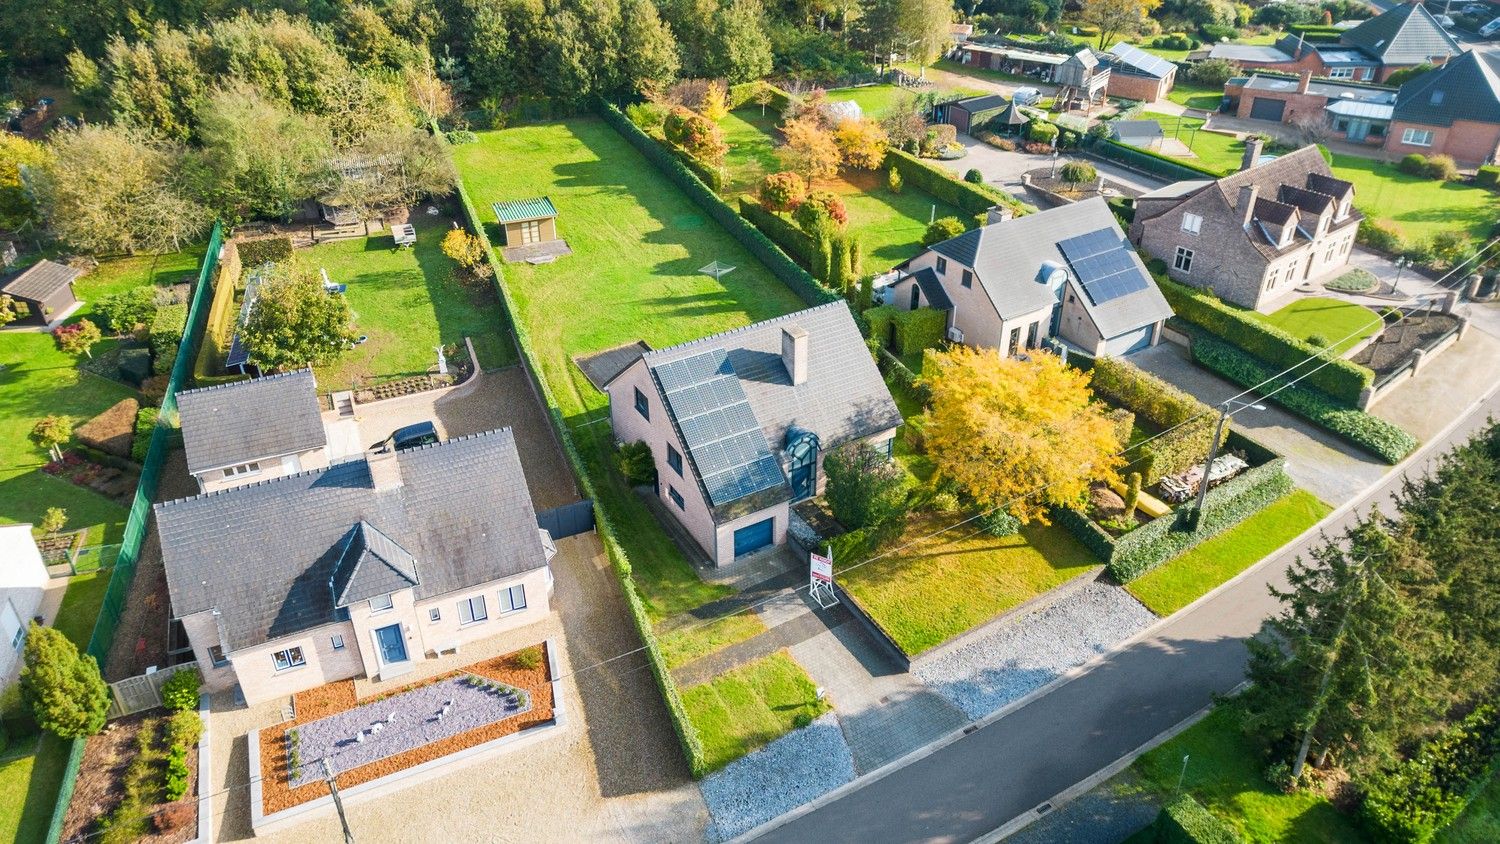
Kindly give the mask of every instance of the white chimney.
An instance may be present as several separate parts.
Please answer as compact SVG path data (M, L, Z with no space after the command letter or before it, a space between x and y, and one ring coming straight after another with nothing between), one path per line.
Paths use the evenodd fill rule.
M806 382L808 374L809 337L806 330L796 325L783 327L782 340L782 360L793 385L800 385Z
M372 488L376 491L384 491L401 487L403 482L398 460L398 454L393 450L385 452L372 451L367 451L365 456L372 483Z

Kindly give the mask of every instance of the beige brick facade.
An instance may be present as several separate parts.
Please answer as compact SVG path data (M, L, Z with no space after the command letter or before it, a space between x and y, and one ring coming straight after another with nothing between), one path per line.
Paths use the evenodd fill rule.
M217 468L201 472L193 476L198 480L201 492L207 493L273 479L303 471L325 468L330 464L326 446L295 454L268 456L248 463L248 472ZM244 468L247 464L239 464Z
M949 327L957 327L963 334L963 342L969 345L998 349L1008 354L1013 333L1018 339L1018 348L1025 349L1034 328L1038 340L1049 335L1051 309L1042 309L1004 319L976 276L967 288L962 283L963 271L972 269L929 250L912 259L908 268L912 272L931 267L953 304ZM902 309L911 309L913 282L906 280L895 285L893 304ZM929 302L919 298L918 306L930 306ZM944 270L937 269L941 257Z

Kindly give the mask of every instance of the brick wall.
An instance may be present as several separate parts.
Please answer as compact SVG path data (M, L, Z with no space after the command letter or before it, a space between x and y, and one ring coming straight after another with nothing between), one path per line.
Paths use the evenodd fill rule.
M1112 72L1106 89L1109 96L1120 97L1148 102L1154 102L1165 97L1172 87L1170 78L1161 80L1116 72Z
M1388 151L1401 155L1420 153L1425 155L1446 154L1452 156L1461 166L1475 167L1500 157L1500 125L1459 120L1449 127L1427 125L1398 120L1392 122L1384 147ZM1425 147L1402 143L1402 137L1406 128L1431 130L1434 134L1432 145Z

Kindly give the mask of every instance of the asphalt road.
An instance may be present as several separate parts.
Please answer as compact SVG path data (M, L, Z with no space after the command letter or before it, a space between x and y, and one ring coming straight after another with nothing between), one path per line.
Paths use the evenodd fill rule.
M1257 566L1249 576L1102 660L1077 678L919 760L764 834L760 842L968 842L1004 825L1111 764L1209 704L1214 694L1228 692L1243 680L1246 657L1245 642L1279 606L1268 594L1267 584L1284 581L1285 566L1315 543L1316 539L1287 546ZM1407 471L1420 473L1433 458L1484 425L1490 414L1500 415L1500 398L1492 394L1441 439L1427 445ZM1390 475L1326 528L1335 533L1373 505L1388 501L1401 476Z

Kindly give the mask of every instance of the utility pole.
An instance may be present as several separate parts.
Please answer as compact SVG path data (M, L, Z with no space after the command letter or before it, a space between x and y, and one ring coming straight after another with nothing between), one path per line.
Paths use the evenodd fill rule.
M354 839L345 812L334 776L326 758L322 758L321 762L324 770L325 780L328 785L341 825L345 844L354 844Z
M1216 458L1224 427L1231 412L1231 404L1240 404L1240 409L1264 410L1266 406L1228 398L1221 406L1221 412L1208 453L1199 487L1193 519L1194 531L1199 528L1207 494L1212 466Z

